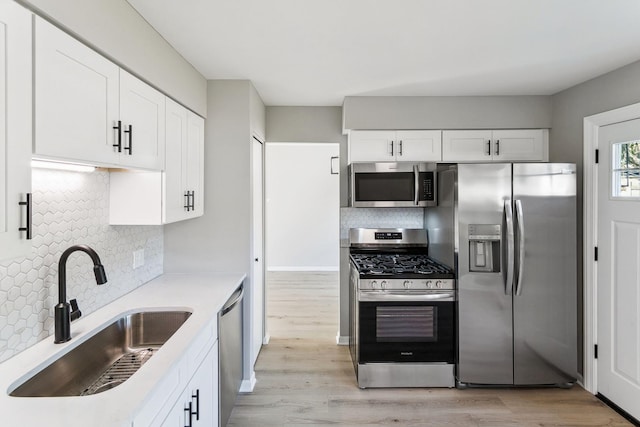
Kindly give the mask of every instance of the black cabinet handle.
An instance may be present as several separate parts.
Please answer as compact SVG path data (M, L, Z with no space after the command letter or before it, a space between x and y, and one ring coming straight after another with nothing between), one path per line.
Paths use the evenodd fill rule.
M117 147L119 153L120 152L122 151L122 133L121 135L122 128L122 124L120 120L117 120L117 125L113 126L113 130L117 130L117 142L113 144L113 147Z
M498 140L496 140L496 150L495 154L498 155L500 154L500 141Z
M26 240L31 240L32 238L32 193L26 193L26 201L20 201L19 204L21 206L26 206L26 227L19 227L19 231L26 231Z
M195 404L196 406L195 413L192 413L195 415L196 419L196 421L199 421L199 389L197 389L195 394L192 393L192 400L195 399Z
M192 415L193 417L192 406L192 402L189 402L187 406L184 408L185 416L185 427L191 427L193 426L193 422Z
M129 124L128 129L124 130L124 134L125 133L129 134L129 147L125 146L124 149L130 153L127 154L132 155L133 135L133 128L131 124L130 126Z
M184 192L185 202L184 209L188 212L194 210L195 210L195 191L186 191Z
M491 142L489 139L487 142L487 153L485 154L490 155L491 155Z

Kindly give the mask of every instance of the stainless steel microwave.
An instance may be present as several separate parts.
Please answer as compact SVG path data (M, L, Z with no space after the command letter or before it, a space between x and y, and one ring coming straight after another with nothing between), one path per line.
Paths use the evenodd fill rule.
M356 207L424 207L437 205L436 163L405 163L377 162L375 163L353 163L349 165L349 206Z

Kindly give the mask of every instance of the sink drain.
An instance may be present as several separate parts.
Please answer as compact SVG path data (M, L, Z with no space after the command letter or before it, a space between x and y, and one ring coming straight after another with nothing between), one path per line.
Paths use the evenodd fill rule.
M111 389L124 382L129 378L153 355L154 348L144 348L146 349L134 350L123 355L112 364L107 370L102 373L98 379L94 382L80 394L81 396L92 395Z

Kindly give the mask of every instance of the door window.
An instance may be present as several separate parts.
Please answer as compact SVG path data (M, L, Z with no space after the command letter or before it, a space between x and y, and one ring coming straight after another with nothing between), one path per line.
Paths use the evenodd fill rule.
M616 143L612 144L612 198L640 198L640 141L630 141L626 142Z

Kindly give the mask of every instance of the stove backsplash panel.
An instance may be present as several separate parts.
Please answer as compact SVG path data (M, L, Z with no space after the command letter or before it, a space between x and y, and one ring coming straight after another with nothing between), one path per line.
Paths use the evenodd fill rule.
M64 250L74 244L87 244L97 251L105 268L108 282L100 286L96 285L90 258L84 253L75 253L70 256L67 265L67 298L76 298L84 316L88 314L136 288L161 274L163 270L163 231L161 226L108 226L109 174L103 171L87 173L34 169L32 176L33 202L33 223L34 229L31 256L0 262L0 362L5 360L51 335L53 331L53 307L57 302L58 287L57 278L58 259ZM133 250L144 249L144 265L136 269L132 268Z
M341 222L340 239L344 246L348 246L348 234L350 228L424 228L424 209L418 208L353 208L345 207L341 209Z

